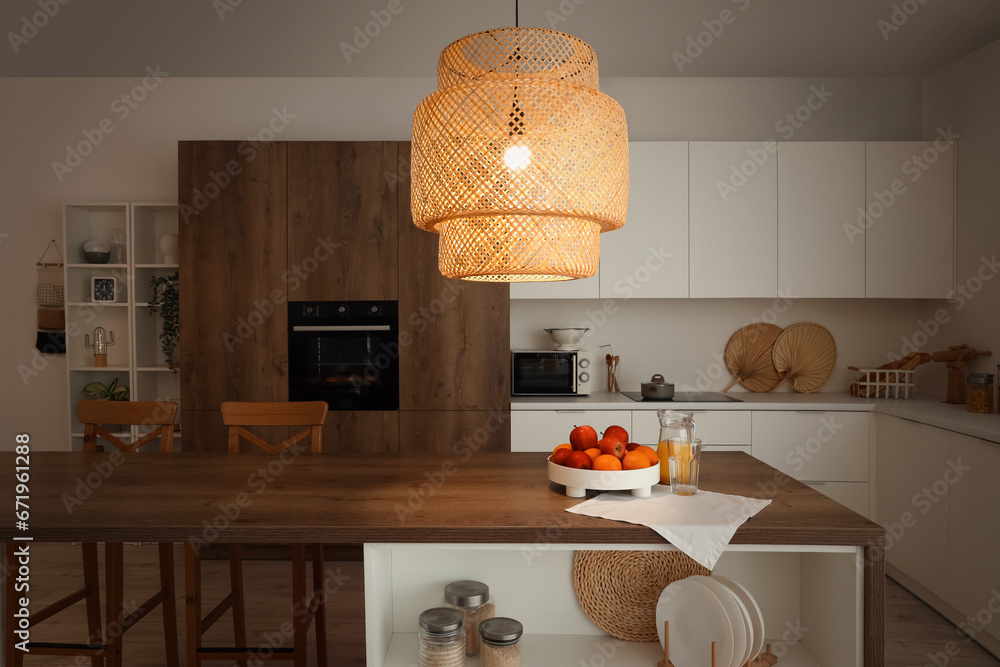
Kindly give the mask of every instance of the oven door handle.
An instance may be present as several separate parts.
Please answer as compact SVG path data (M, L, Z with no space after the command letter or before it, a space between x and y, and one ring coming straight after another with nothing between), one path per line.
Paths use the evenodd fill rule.
M295 325L292 332L337 332L360 331L391 331L391 325Z

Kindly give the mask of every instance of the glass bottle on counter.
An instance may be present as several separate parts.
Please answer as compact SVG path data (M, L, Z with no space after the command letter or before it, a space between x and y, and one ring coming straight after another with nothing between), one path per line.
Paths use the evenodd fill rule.
M418 646L419 667L465 667L465 658L466 634L463 625L462 613L454 609L443 607L436 607L424 611L419 615Z
M993 409L994 393L994 375L986 373L972 373L968 379L967 388L967 412L986 414L992 413Z
M657 414L660 424L660 432L657 450L657 455L660 461L660 484L670 485L669 467L667 463L669 456L669 439L674 438L680 438L688 440L694 439L694 424L692 412L663 409L658 409Z
M482 641L482 667L521 667L521 654L519 641L523 633L523 626L519 621L506 617L497 617L484 620L480 625L479 630Z
M484 619L492 618L495 614L495 604L490 596L488 584L476 581L462 580L449 583L444 590L443 604L462 613L466 632L466 655L472 656L478 654L480 649L480 640L479 625Z

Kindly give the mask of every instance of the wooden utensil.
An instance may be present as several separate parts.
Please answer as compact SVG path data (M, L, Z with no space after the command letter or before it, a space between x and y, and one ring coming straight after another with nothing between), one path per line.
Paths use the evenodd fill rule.
M616 355L613 358L613 373L612 371L613 391L616 392L620 392L619 385L617 379L617 368L619 364L620 360L620 356Z

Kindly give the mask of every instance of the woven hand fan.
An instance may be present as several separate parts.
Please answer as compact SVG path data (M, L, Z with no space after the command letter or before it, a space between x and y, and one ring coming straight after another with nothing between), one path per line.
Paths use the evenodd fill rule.
M710 571L680 551L614 551L593 550L575 552L572 573L573 585L582 610L593 623L612 636L628 641L645 642L658 641L655 617L656 606L663 589L675 581L694 575L711 575Z
M782 379L775 369L772 360L772 347L775 341L782 332L781 328L773 324L755 323L743 327L735 332L728 341L725 352L725 363L735 379L722 391L727 391L738 381L747 389L754 392L766 392Z
M836 362L836 346L833 338L829 331L820 325L812 323L800 323L789 326L775 341L772 353L773 366L781 376L781 380L770 389L773 393L787 380L796 391L807 393L815 392L825 384L831 375Z

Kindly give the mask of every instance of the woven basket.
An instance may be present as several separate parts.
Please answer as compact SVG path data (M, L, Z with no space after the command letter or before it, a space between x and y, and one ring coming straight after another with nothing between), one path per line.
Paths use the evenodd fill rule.
M582 610L592 622L610 635L623 640L641 642L658 641L655 619L656 606L663 589L673 582L694 575L711 575L710 571L680 551L576 551L573 563L573 585Z

